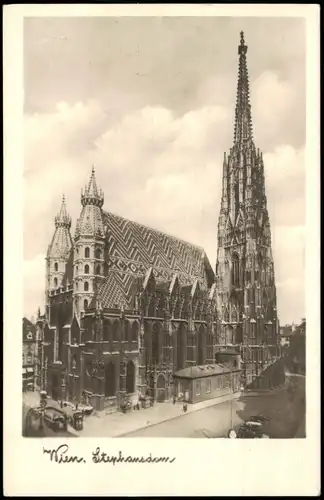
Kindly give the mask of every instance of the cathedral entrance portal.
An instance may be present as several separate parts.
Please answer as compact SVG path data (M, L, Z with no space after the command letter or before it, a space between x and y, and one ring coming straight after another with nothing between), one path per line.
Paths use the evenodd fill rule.
M157 402L164 402L166 398L166 383L164 375L160 374L157 379Z

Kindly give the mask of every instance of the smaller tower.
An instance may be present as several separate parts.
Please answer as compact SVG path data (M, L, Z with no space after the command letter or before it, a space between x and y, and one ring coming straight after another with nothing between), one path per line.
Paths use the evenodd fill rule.
M93 167L89 183L81 193L81 200L82 208L81 213L76 225L74 245L74 254L73 305L74 313L78 317L89 305L99 284L102 280L104 275L104 260L105 238L105 231L103 222L102 209L104 201L104 195L102 190L98 189L96 181L94 168Z
M56 289L62 286L67 273L67 266L71 253L73 244L72 243L72 239L70 231L71 225L71 218L67 213L64 194L63 196L61 208L59 213L55 218L55 231L51 242L48 248L46 260L46 305L48 305L48 292Z

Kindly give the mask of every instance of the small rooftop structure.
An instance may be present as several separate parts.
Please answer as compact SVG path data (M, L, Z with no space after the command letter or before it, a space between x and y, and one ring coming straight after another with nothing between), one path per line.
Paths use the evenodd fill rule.
M207 377L213 375L218 375L230 373L234 371L241 371L237 368L232 369L224 364L211 364L209 365L203 365L188 367L180 370L174 373L174 377L179 378L193 379Z

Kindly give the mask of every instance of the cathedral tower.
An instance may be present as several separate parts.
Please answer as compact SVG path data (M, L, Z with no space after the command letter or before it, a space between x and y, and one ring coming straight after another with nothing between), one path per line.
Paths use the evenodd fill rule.
M246 382L250 382L258 373L259 367L266 357L275 356L277 352L278 330L274 268L271 246L271 236L265 189L264 167L262 154L255 146L252 133L252 119L249 98L249 84L247 64L247 47L244 40L244 35L242 31L238 49L239 59L238 80L233 144L228 155L224 154L221 205L218 226L218 246L216 270L216 277L219 344L239 346L242 352L243 366Z
M72 240L70 231L71 225L71 219L66 210L65 197L63 196L61 208L59 213L55 218L55 231L51 242L48 248L46 260L46 297L48 292L57 289L58 287L65 286L67 277L67 265L71 255L72 247ZM46 304L49 302L46 298Z
M82 211L76 225L74 245L74 269L73 304L74 312L77 317L88 307L99 283L102 279L104 274L104 261L105 233L102 212L102 208L104 201L104 196L103 191L98 189L96 181L94 168L93 167L90 180L81 196Z

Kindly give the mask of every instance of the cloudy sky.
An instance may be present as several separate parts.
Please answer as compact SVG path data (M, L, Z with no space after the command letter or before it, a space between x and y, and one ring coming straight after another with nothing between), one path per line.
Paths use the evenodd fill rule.
M264 153L268 202L271 224L277 286L278 306L281 324L304 317L305 132L305 22L300 18L236 18L109 17L103 18L29 18L24 25L25 162L24 181L24 314L31 316L44 304L45 254L54 229L54 217L59 209L62 193L66 196L68 210L75 222L80 212L80 190L87 183L94 163L98 182L105 192L105 209L170 233L204 247L214 269L217 249L217 225L219 209L223 154L231 148L237 75L239 32L244 29L247 44L255 143Z

